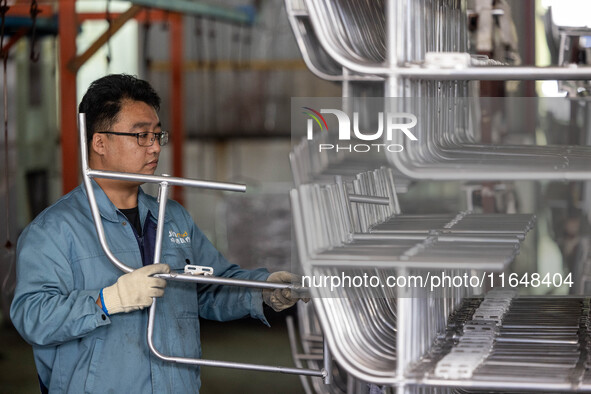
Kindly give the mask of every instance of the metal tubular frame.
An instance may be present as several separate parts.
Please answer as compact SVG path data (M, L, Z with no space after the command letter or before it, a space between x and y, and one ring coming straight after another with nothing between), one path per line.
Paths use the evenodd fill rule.
M104 171L90 170L88 160L88 147L87 143L85 113L80 113L79 118L79 134L84 183L92 214L100 244L108 258L118 268L126 274L134 270L116 258L109 248L105 235L99 210L91 181L91 178L103 178L156 183L160 185L158 197L159 205L156 241L154 256L154 263L160 263L162 247L163 227L169 185L185 186L230 191L245 191L247 186L239 184L197 180L164 176L155 176ZM201 366L211 366L258 371L275 372L321 377L328 381L326 370L315 370L299 368L292 368L254 364L176 357L162 354L155 347L153 341L154 324L157 300L153 297L153 303L150 308L147 332L147 339L150 350L155 356L164 361ZM300 291L301 287L285 283L276 283L215 277L195 276L188 274L181 274L171 273L153 275L162 279L185 282L237 286L262 289L292 289L292 291Z
M326 291L327 299L320 298L320 288L313 288L315 309L322 331L331 344L335 360L349 375L371 383L392 385L390 391L398 394L452 392L453 388L513 390L591 390L591 375L588 371L589 317L589 298L584 298L574 312L556 307L554 299L540 309L540 302L525 299L509 318L499 315L498 296L483 299L452 289L443 293L445 302L433 305L425 301L426 293L398 287L394 317L396 327L395 366L389 375L381 376L377 373L385 370L379 358L392 349L388 345L370 349L378 355L368 361L357 357L350 344L360 340L359 331L369 334L382 333L369 325L381 317L378 309L371 309L371 319L363 319L363 311L354 304L340 304ZM418 239L416 226L409 226L402 215L392 218L398 222L381 221L382 202L368 200L385 194L367 186L368 192L354 188L351 195L338 179L339 191L332 190L325 178L336 173L349 177L358 164L349 157L308 154L318 139L295 147L290 158L297 188L291 192L293 217L299 257L305 274L356 273L398 268L395 272L400 276L415 275L428 266L408 261L387 263L380 252L394 244L393 240ZM347 71L386 76L385 97L422 97L439 89L432 80L460 82L441 82L442 94L434 97L458 96L466 92L466 79L490 80L589 79L590 67L503 67L473 58L457 69L421 63L424 47L408 39L414 32L423 37L432 33L417 23L425 7L437 3L431 0L386 0L386 60L360 56L354 41L347 43L349 35L340 33L349 26L343 16L342 26L332 26L338 22L335 9L348 2L338 0L305 0L309 10L298 11L297 18L310 18L312 29L301 34L316 33L324 51ZM421 179L565 179L588 180L591 175L587 164L581 162L590 156L586 150L510 146L498 156L518 159L519 169L501 165L488 173L480 168L470 168L465 172L440 164L457 158L460 164L477 162L479 154L496 154L488 145L475 144L472 135L461 129L462 133L442 135L441 141L429 140L431 146L412 152L411 160L431 159L437 166L426 160L409 169L395 154L390 163L410 177ZM474 230L473 216L462 213L440 229L429 233L429 237L438 241L512 243L518 246L523 237L515 234L506 222L490 221L490 239ZM451 25L435 45L442 51L466 50L462 45L449 41L467 42L465 33L455 31L456 25L464 25L465 0L446 0L438 2L440 9L429 9L424 13L436 12L438 27ZM527 160L536 155L552 158L566 156L567 165L548 172ZM499 330L491 349L469 348L473 345L481 346L481 331L474 327L494 324ZM356 204L357 217L332 209L338 199L336 193ZM472 276L481 270L479 258L472 258L469 267ZM344 242L341 235L345 226L356 231ZM459 121L457 117L437 118L444 125ZM465 225L471 225L476 237L467 237ZM349 97L347 80L343 79L343 97ZM553 315L553 319L538 315L539 309ZM541 344L536 352L528 353L531 344ZM464 310L456 314L464 300L468 302ZM356 321L366 323L360 331ZM450 348L457 354L447 358ZM573 332L564 334L564 325ZM385 108L399 110L396 104ZM566 354L575 346L578 352ZM474 311L474 300L481 305ZM465 128L470 123L455 123ZM466 364L472 369L467 377ZM455 227L457 233L446 233ZM462 268L447 263L446 267ZM482 271L496 270L490 266ZM567 349L557 349L565 343Z
M376 204L388 206L390 202L389 198L385 197L371 196L367 196L351 194L350 193L349 198L350 202Z
M368 234L367 240L376 241L383 240L388 242L374 242L360 245L364 258L360 259L347 253L355 252L355 243L342 245L346 249L341 251L342 247L334 244L325 249L327 244L312 245L306 234L311 232L314 239L324 237L307 219L321 215L319 211L310 212L310 202L303 201L314 193L305 192L310 186L316 190L316 185L303 185L291 191L291 196L293 220L299 256L305 273L317 275L337 272L333 268L350 268L364 272L387 268L399 268L398 275L412 274L417 268L442 267L440 262L433 261L429 263L420 260L420 254L412 261L395 261L394 252L387 252L389 257L378 255L369 256L368 247L376 246L380 249L389 245L394 246L393 240L423 239L412 236L372 237L373 234ZM407 349L407 338L405 333L411 333L416 324L407 322L406 319L397 319L397 349L396 353L397 369L386 371L382 365L378 368L368 368L367 361L357 365L350 356L352 350L343 344L344 337L350 336L346 343L358 344L358 338L368 336L375 332L370 329L362 334L354 327L343 328L333 318L342 313L336 301L325 301L321 297L336 297L333 295L320 293L319 288L310 288L316 298L314 303L325 337L331 346L336 361L349 373L356 378L376 384L403 385L417 382L400 372L413 362L417 355L415 349ZM396 315L403 315L414 308L412 294L399 289ZM383 207L390 204L383 204L388 198L383 197L377 201L369 199L366 203ZM343 194L345 190L342 180L337 179L337 189L332 188L334 193ZM454 241L481 242L481 238L458 237ZM478 269L493 268L488 263L478 262ZM327 208L325 203L317 201L318 209L323 210ZM474 267L474 258L468 258L467 266ZM326 217L338 217L338 213L330 211ZM341 202L331 198L331 204L340 206ZM455 263L446 262L444 266L449 269ZM391 354L386 351L381 356L387 357ZM497 265L496 270L502 270L501 265ZM331 316L330 308L336 308ZM313 250L319 246L322 250ZM509 251L513 246L507 245Z
M481 66L449 69L432 67L424 68L417 64L412 64L400 67L399 62L393 62L390 56L385 63L364 63L346 57L339 53L337 43L332 41L328 29L322 18L318 16L320 12L319 0L305 0L306 5L310 11L308 14L313 25L319 41L326 52L338 63L350 70L357 73L390 77L438 80L564 80L584 80L591 79L591 67L523 67L501 66ZM403 46L386 41L389 49ZM402 13L389 13L389 16L399 17ZM391 25L394 19L387 18L387 25ZM388 1L387 9L395 6Z
M313 50L323 50L337 63L341 62L344 71L350 71L351 76L359 74L367 76L385 75L385 97L413 97L409 83L434 84L433 80L445 83L444 91L453 88L454 81L458 81L455 92L467 83L461 80L505 80L509 79L532 80L554 79L563 80L590 79L591 67L566 66L562 67L537 67L479 66L491 62L472 57L470 65L466 64L458 68L417 63L421 58L422 51L430 51L434 49L422 47L412 55L405 53L408 5L404 2L386 1L386 60L380 62L364 59L353 52L353 45L343 41L333 24L334 15L323 15L332 12L327 0L304 0L308 10L297 10L295 18L309 18L311 26L308 35L316 35L315 39L321 44L321 48L302 48L302 53ZM386 154L388 162L406 176L413 179L476 180L519 180L524 179L563 180L591 180L589 151L586 147L509 145L502 149L496 149L487 144L476 144L467 135L454 138L444 135L435 136L433 122L441 119L424 121L419 128L422 144L418 146L405 139L402 134L396 134L391 142L405 147L404 153ZM469 126L469 119L460 119L456 117L448 128ZM537 154L549 159L541 166L536 160ZM324 157L328 164L339 158L337 153L334 158ZM343 96L346 96L347 80L343 80ZM461 164L476 161L476 166L460 166ZM286 0L288 10L295 7ZM464 50L463 46L450 49L445 50Z
M315 297L314 304L318 311L318 318L329 341L334 347L335 360L339 363L353 376L375 383L396 386L396 393L437 392L438 388L424 386L445 386L441 389L446 392L448 387L511 389L589 390L591 386L582 379L591 379L591 374L584 373L583 369L587 367L588 319L588 298L585 307L578 311L581 320L574 323L574 330L578 332L571 344L579 345L583 349L575 367L565 373L566 377L564 382L552 378L544 379L549 369L538 371L515 371L516 379L506 382L495 367L502 366L507 371L529 364L527 352L522 360L512 364L498 355L491 355L489 375L484 371L475 379L445 377L426 373L426 369L415 370L416 366L429 362L423 356L429 357L428 351L434 338L424 334L433 334L440 326L434 327L416 318L417 308L428 304L417 302L417 293L399 288L397 293L396 328L396 370L391 376L383 377L362 369L367 365L352 365L354 358L347 359L342 356L347 351L340 348L334 327L338 324L328 317L327 310L334 309L333 316L340 312L337 305ZM400 97L413 96L409 80L423 79L424 80L455 81L476 79L483 80L505 80L516 79L523 80L562 79L567 80L588 79L591 74L591 67L513 67L481 66L472 60L472 64L456 69L441 67L428 68L418 63L407 63L409 56L405 52L404 34L413 27L405 23L408 16L417 16L411 7L406 7L411 3L419 8L431 0L386 0L386 34L387 59L382 62L358 57L352 49L354 45L346 47L341 36L334 32L331 20L318 14L332 12L327 0L304 0L310 12L304 15L310 18L313 27L324 50L338 63L343 65L343 69L362 74L382 75L386 77L385 93L387 97ZM310 192L306 194L311 202L302 201L304 189L299 187L302 179L295 170L293 175L299 188L291 192L295 231L301 263L304 269L314 273L318 265L340 268L356 268L369 266L377 268L386 268L399 267L397 273L402 276L415 273L426 267L414 263L400 264L392 263L388 266L384 261L359 261L356 267L345 262L350 252L352 261L359 256L354 254L355 241L350 245L328 244L338 238L338 229L331 232L332 228L318 236L321 240L317 242L310 242L315 237L308 237L306 233L313 232L316 224L309 221L327 210L327 205L334 203L334 199L321 200L318 193ZM498 179L499 174L510 179L589 179L591 173L585 165L582 173L564 172L539 177L540 170L523 167L520 175L515 175L515 169L509 171L504 167L500 173L495 167L496 177L487 174L483 175L475 171L453 175L447 179L486 179ZM388 240L390 237L370 233L376 229L370 227L370 232L353 234L353 241L362 240L362 253L369 253L369 247L382 245L366 241ZM448 301L440 311L429 307L431 313L443 312L443 317L447 318L457 305L465 296L455 291L451 291L444 295ZM498 342L506 348L507 344L537 342L529 338L512 338L510 333L509 338L500 336ZM454 10L444 9L438 23L457 23L458 17ZM434 178L431 176L414 174L401 163L397 168L414 178ZM456 153L455 139L451 138L449 150L437 152L442 159L446 159L445 153ZM483 145L474 145L473 151L468 151L463 159L473 159ZM474 320L489 320L497 315L480 314L468 315ZM380 204L376 201L355 201L360 193L355 189L355 195L349 195L349 202ZM455 86L449 83L441 88L454 91L448 93L457 93L463 89L463 85ZM538 319L537 315L526 329L530 329L539 323L544 327L544 319ZM465 6L465 2L450 0L445 4L455 7ZM559 339L537 338L538 343L553 343ZM312 207L319 209L307 215L303 211ZM577 159L587 154L575 152L571 155ZM344 81L343 97L348 96L346 81ZM524 151L523 158L538 152ZM513 320L513 328L525 320ZM466 239L464 236L452 236L456 241ZM562 154L540 150L547 155L558 155ZM365 212L369 216L374 215L376 209ZM511 240L498 238L495 242L506 242ZM334 257L339 262L323 261ZM515 344L516 352L525 351ZM307 168L291 164L297 170ZM337 216L331 210L326 217ZM550 360L564 367L560 362L565 360ZM354 341L353 334L349 329L350 341ZM537 365L550 362L547 360L540 360ZM459 351L460 360L467 355ZM522 318L519 309L513 313ZM297 154L293 154L293 162L297 161ZM319 247L317 254L311 246ZM339 222L335 220L333 224L338 227ZM530 379L540 379L524 381L525 376ZM517 155L510 151L506 155ZM335 168L331 168L329 172L334 173ZM492 233L496 230L493 222ZM462 142L463 135L457 137ZM472 142L468 138L467 147ZM419 158L423 152L417 151ZM449 172L450 168L440 169ZM342 253L338 255L339 249L343 249ZM448 339L452 343L456 338ZM315 179L308 179L313 184ZM535 303L530 307L535 310ZM445 323L445 318L438 321ZM444 350L442 354L446 354L448 350ZM455 48L445 50L458 50ZM335 270L327 272L339 272Z
M286 0L285 3L286 10L290 24L294 33L295 39L304 61L309 70L319 78L331 81L341 81L345 83L351 81L383 82L384 78L379 76L350 74L346 68L340 67L341 71L340 75L329 74L327 71L321 70L319 66L315 64L309 52L305 42L305 37L306 33L302 31L304 28L302 19L306 18L309 19L310 17L309 13L302 10L294 10L290 0Z

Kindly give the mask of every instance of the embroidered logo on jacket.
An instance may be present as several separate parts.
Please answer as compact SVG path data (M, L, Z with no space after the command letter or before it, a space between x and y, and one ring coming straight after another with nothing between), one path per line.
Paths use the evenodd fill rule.
M189 243L190 241L190 237L189 237L187 232L185 231L184 233L176 232L169 230L169 238L172 243L180 244Z

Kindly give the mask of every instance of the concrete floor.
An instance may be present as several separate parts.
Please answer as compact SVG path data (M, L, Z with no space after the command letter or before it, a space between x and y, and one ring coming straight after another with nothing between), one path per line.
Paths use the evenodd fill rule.
M202 320L202 344L204 358L208 359L255 363L293 367L285 322L285 313L277 314L265 311L273 327L269 328L256 321L249 319L232 322L221 323ZM204 367L202 371L202 394L215 394L239 392L244 394L255 393L269 393L300 394L304 392L297 376L272 373L235 370L222 368ZM0 393L25 394L39 393L36 373L31 348L9 324L0 324Z
M0 324L0 393L9 393L20 394L39 393L39 387L31 348L9 324Z

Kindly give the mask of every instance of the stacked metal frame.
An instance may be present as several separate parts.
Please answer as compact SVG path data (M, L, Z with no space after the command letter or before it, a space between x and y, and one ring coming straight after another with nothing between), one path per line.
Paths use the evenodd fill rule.
M472 214L419 216L400 215L393 192L392 171L384 168L367 173L358 174L357 179L350 184L337 177L336 183L326 185L312 184L301 185L291 193L294 227L300 261L315 300L314 305L336 362L357 379L376 384L396 385L404 382L404 376L397 372L401 349L406 349L409 357L418 357L427 351L437 336L445 332L447 316L460 304L463 298L473 295L469 289L433 287L429 289L429 269L450 277L505 270L518 253L520 241L532 227L532 215L504 215L504 221L512 228L505 232L499 228L498 217L484 215L473 221L461 223ZM402 276L424 283L404 294L392 286L385 286L389 279ZM352 278L372 278L364 286L323 283L324 278L342 278L341 284ZM411 345L399 339L401 328L410 330L421 339ZM391 226L399 219L410 229L405 232ZM401 320L400 307L412 309L412 314Z
M297 5L288 0L287 7L294 29L302 53L316 52L332 59L330 65L331 79L348 81L371 77L385 80L386 97L411 97L418 100L413 107L422 121L416 127L420 144L395 135L393 142L404 146L404 152L386 155L389 162L406 176L415 179L503 180L528 179L590 180L591 148L584 146L495 146L475 142L471 130L471 107L478 107L477 101L468 99L468 80L542 79L563 80L591 80L591 67L570 65L561 67L515 67L503 66L498 62L466 54L468 42L465 4L459 0L381 1L366 3L361 1L307 0ZM326 68L326 63L313 63L317 57L306 55L307 64L314 69ZM334 62L342 67L340 77L334 75L336 68ZM305 45L317 41L321 46ZM435 106L449 110L439 112Z
M461 98L468 96L468 80L591 80L591 67L514 67L467 54L466 5L460 0L387 0L379 1L347 0L286 0L289 17L300 48L311 70L321 70L333 80L343 80L343 96L348 98L350 78L384 80L385 97L417 98L419 115L425 120L417 129L420 145L401 138L392 141L404 146L404 154L385 155L390 165L412 179L498 180L535 179L590 180L591 148L582 146L498 146L480 143L473 137L470 111ZM558 301L520 298L508 293L478 296L457 288L435 289L434 294L422 288L332 288L312 286L316 316L337 362L353 381L386 386L382 392L412 393L461 392L468 390L517 390L588 391L591 387L587 371L587 344L589 340L589 299L581 298ZM515 217L515 230L509 222L460 212L457 217L407 217L401 215L394 194L378 190L379 178L361 174L356 185L338 179L330 185L326 175L344 175L349 180L358 165L337 154L315 154L320 140L302 141L291 155L296 188L291 195L296 241L304 274L314 277L363 276L415 276L425 279L431 269L452 275L479 274L488 271L502 272L509 265L532 221L523 217ZM447 111L438 111L434 105L443 105ZM539 347L548 346L543 358ZM353 383L341 391L352 392ZM335 390L315 387L323 393Z

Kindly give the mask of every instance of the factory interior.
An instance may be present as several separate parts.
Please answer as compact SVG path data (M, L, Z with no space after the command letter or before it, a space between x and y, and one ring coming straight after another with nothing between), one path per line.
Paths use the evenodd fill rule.
M200 393L454 394L458 393L591 392L591 1L581 0L0 0L0 45L3 58L0 164L0 393L44 393L31 345L25 341L11 320L11 303L17 290L19 236L35 218L75 188L103 176L87 166L85 117L79 117L78 104L93 81L110 74L129 74L149 82L162 100L157 116L170 141L162 148L154 179L142 178L144 192L176 201L186 209L202 233L227 260L247 270L289 271L303 279L289 288L307 300L279 313L264 305L264 313L271 327L251 318L220 322L200 318L201 349L186 349L192 360L144 350L151 361L197 364L202 360L220 360L222 365L201 364L201 386L190 390ZM110 255L107 244L102 260L124 270Z

